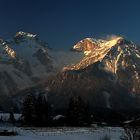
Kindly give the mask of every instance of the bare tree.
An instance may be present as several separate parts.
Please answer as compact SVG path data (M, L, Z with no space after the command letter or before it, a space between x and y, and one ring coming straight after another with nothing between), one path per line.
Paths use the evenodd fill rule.
M124 127L124 133L122 137L121 136L121 140L140 140L140 127Z

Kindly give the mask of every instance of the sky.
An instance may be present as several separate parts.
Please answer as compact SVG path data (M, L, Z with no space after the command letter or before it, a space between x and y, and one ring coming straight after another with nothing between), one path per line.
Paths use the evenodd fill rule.
M13 37L17 31L21 31L35 33L39 35L41 39L47 42L51 48L62 49L69 49L76 43L82 39L89 37L98 38L105 38L110 35L120 35L125 37L135 42L140 44L140 0L0 0L0 38L8 39Z

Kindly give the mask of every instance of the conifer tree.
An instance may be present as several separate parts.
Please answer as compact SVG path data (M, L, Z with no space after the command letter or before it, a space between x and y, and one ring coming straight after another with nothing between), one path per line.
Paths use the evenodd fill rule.
M36 114L36 125L41 125L39 126L45 125L46 125L46 124L48 120L48 102L47 102L45 97L43 95L39 94L37 99L36 102L35 108Z
M15 121L14 113L11 111L9 117L9 122L14 123Z
M28 95L25 99L23 105L23 110L22 115L23 119L23 123L27 125L33 125L35 122L35 116L36 118L35 113L35 97L32 95Z
M70 100L67 112L67 121L69 125L76 126L81 126L89 124L90 117L90 113L88 105L82 100L80 96L76 97L71 97Z

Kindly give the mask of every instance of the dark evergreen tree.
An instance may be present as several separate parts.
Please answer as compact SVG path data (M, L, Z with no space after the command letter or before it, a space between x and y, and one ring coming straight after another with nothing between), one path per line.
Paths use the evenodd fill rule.
M27 125L33 125L35 122L35 117L36 119L35 112L35 97L32 95L28 95L25 99L23 105L23 110L22 115L23 119L23 123Z
M48 102L47 102L45 97L40 94L39 94L38 98L37 98L35 107L36 115L36 125L40 126L47 125L49 116L49 107Z
M42 97L39 93L39 95L36 101L35 107L36 121L36 125L41 125L43 121L42 115L43 109L43 104Z
M9 117L9 122L14 123L15 123L16 120L15 119L13 111L11 111Z
M89 125L90 123L90 115L89 106L82 100L80 96L76 97L74 97L70 98L69 106L67 112L67 121L68 125L74 126L78 126Z
M85 116L84 120L85 118L85 124L90 125L92 121L90 109L89 103L87 102L86 102L84 111L85 110L84 112Z
M51 107L49 103L48 102L44 96L43 101L44 105L43 103L44 113L43 112L44 116L43 119L44 117L44 124L48 125L50 123L51 111Z

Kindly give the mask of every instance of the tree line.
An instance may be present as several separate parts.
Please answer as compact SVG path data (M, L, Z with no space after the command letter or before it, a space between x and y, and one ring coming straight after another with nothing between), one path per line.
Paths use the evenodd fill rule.
M95 123L101 125L105 122L108 125L119 126L123 125L123 121L129 120L133 117L128 113L124 114L124 111L111 109L109 108L94 108L90 106L88 102L84 100L79 96L72 96L69 100L68 106L65 109L61 110L55 110L55 109L48 101L46 97L42 94L40 94L36 96L32 94L29 94L24 98L22 111L22 115L19 121L17 122L19 123L23 126L89 126L93 123ZM12 112L11 111L9 120L12 122L15 122L14 116L14 112Z
M64 113L64 114L58 116L58 117L54 118L53 113L52 115L53 109L46 99L43 95L40 94L36 97L32 95L28 95L24 100L23 104L22 119L21 118L23 126L24 125L33 126L55 126L59 125L72 126L87 126L91 124L91 117L90 109L88 103L85 103L80 96L75 97L71 97L69 101L69 104L67 108Z

